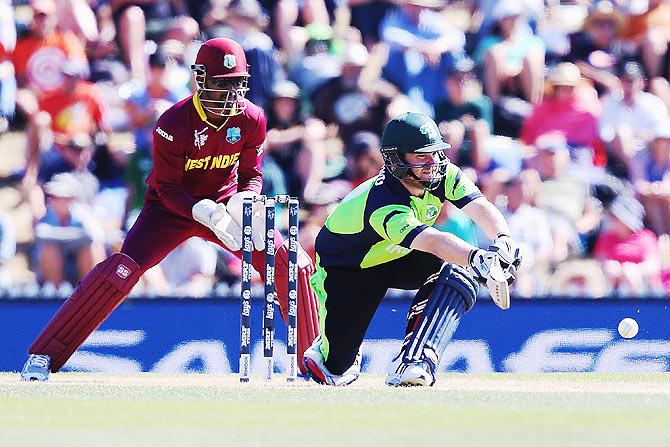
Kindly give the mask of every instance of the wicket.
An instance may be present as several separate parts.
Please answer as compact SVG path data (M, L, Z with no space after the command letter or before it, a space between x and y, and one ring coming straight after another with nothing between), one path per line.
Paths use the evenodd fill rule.
M289 229L288 246L288 307L287 330L287 354L289 361L286 381L294 381L297 376L297 309L298 283L297 279L298 233L298 218L299 204L298 199L287 195L281 195L273 197L260 196L243 200L242 217L242 267L240 352L239 371L241 382L249 382L251 370L250 348L251 344L251 287L253 243L252 239L253 229L253 202L262 202L265 208L265 261L263 327L263 349L265 365L265 380L272 380L274 369L273 349L274 341L275 265L275 209L276 203L288 204L289 215L288 220Z

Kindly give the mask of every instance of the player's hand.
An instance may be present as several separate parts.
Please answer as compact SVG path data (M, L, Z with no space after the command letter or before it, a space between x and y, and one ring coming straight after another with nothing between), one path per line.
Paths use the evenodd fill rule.
M469 269L476 281L482 286L486 286L489 279L491 279L490 274L492 264L496 256L496 253L488 250L480 249L476 249L470 253L468 262L469 264Z
M265 207L263 203L259 201L254 201L252 215L252 239L255 250L265 250ZM242 228L242 206L245 198L254 198L258 195L252 191L242 191L232 195L227 204L227 210L237 224Z
M225 205L213 201L209 199L202 199L193 206L192 213L194 219L212 230L215 234L228 249L232 251L239 251L242 246L242 233L241 228L228 212Z
M506 234L499 234L497 237L489 247L488 250L497 253L500 259L501 266L506 275L511 277L513 281L516 271L520 265L522 260L521 252L519 248L510 236ZM508 283L511 283L508 277Z

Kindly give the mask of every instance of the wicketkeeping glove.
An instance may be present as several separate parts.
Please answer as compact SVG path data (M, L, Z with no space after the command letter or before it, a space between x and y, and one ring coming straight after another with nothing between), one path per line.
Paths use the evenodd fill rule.
M254 201L252 210L252 239L255 250L265 250L265 207L264 203L258 201ZM256 192L248 191L242 191L232 195L227 204L227 210L237 224L242 228L242 206L245 198L253 198L257 196Z
M215 234L230 251L239 251L242 246L242 233L241 228L228 212L225 205L213 201L209 199L203 199L196 203L192 209L192 215L195 220L212 230Z

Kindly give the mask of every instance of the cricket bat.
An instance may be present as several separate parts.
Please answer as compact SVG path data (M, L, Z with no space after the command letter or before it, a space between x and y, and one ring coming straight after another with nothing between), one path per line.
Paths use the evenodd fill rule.
M486 287L487 287L494 302L497 306L504 310L510 308L510 297L509 286L506 281L504 273L500 264L500 260L498 256L495 257L491 264L490 277L487 281Z

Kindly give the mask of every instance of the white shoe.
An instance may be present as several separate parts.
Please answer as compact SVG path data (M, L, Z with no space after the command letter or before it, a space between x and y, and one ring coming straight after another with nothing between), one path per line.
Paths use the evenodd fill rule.
M426 361L419 361L406 363L402 361L402 353L392 361L389 372L386 378L385 383L390 386L432 386L435 382L435 377L429 365Z
M320 384L335 386L345 386L354 382L360 375L360 371L362 355L360 349L353 364L341 375L337 375L330 372L325 365L324 359L320 349L321 345L321 338L319 335L307 350L303 353L303 362L310 377L316 382Z
M47 355L31 354L23 367L21 374L21 381L48 381L48 377L50 372L50 357Z

